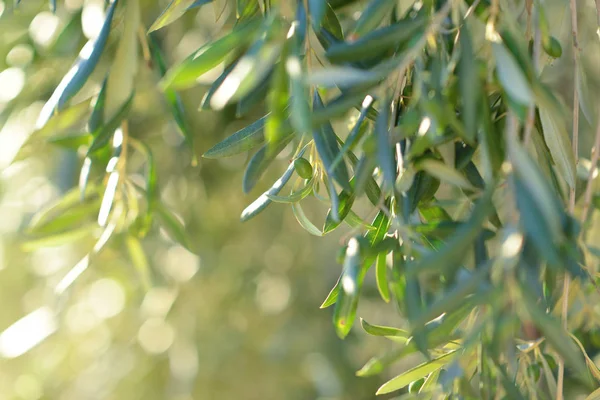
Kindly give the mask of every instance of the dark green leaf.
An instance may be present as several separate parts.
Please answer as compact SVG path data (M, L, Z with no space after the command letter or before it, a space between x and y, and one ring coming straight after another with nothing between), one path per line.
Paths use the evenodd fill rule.
M275 146L270 148L266 145L262 146L254 155L250 160L245 172L243 180L243 190L246 194L251 191L268 167L274 160L277 155L290 143L294 136L291 134L287 133Z
M371 59L391 49L397 48L401 44L409 39L426 24L426 18L418 17L414 19L408 19L400 21L395 24L373 31L354 41L349 43L345 42L332 44L327 50L326 55L329 60L334 63L338 63L367 60Z
M466 134L472 142L477 136L479 100L480 90L480 84L475 56L470 32L468 28L468 24L465 23L462 27L460 33L460 56L458 68L459 74L459 84L462 101L462 107L461 112Z
M121 124L128 114L132 104L134 95L132 93L129 98L120 108L112 119L105 124L99 127L96 131L92 132L94 139L89 148L86 156L90 155L106 145L113 136L115 131Z
M463 224L457 229L455 234L439 251L426 254L421 260L417 261L411 271L415 273L422 273L428 271L443 271L456 268L468 254L468 250L472 248L473 243L481 230L484 223L492 209L491 196L492 198L492 190L488 189L482 195L475 206L468 221Z
M265 192L244 210L241 215L241 220L246 221L258 214L268 206L273 201L270 196L276 196L290 179L294 171L294 163L290 163L290 164L282 176L272 185L270 189ZM298 155L300 156L303 154L304 150Z
M319 129L313 130L313 136L318 153L329 175L348 192L352 190L349 184L349 178L347 169L345 163L341 162L334 169L329 169L332 163L339 153L340 149L338 145L336 136L330 123L326 123ZM323 106L322 102L317 92L315 90L314 107L317 108L322 108Z
M336 212L334 212L330 209L327 214L323 229L323 233L326 234L332 231L337 228L340 224L346 217L351 209L354 201L354 196L343 190L338 197L339 201ZM336 215L338 219L334 219L334 215Z
M362 13L357 21L353 30L353 34L358 37L360 37L372 31L379 26L385 17L389 16L397 2L393 0L372 0Z
M263 144L265 140L263 132L267 116L264 116L253 123L243 128L216 145L203 154L203 157L208 158L218 158L236 155L252 149L259 145Z

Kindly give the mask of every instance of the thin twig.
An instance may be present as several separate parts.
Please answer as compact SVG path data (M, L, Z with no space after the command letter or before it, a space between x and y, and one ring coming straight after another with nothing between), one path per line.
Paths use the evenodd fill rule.
M573 55L574 62L573 119L572 131L573 139L572 143L573 147L574 160L578 160L579 134L578 135L579 123L579 102L577 90L579 53L577 13L577 7L576 0L570 0L571 23L572 27ZM563 327L566 331L567 327L569 302L570 275L565 274L563 287L562 304L562 310L561 314ZM564 400L563 392L565 365L563 357L559 357L558 364L557 392L556 397L557 400ZM575 187L570 188L568 211L572 214L575 208Z

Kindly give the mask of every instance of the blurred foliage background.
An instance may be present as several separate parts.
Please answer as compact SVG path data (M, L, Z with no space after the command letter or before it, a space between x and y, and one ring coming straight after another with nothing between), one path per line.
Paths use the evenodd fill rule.
M103 20L104 1L67 0L53 15L44 1L25 1L18 6L0 1L0 145L1 190L0 209L0 331L31 312L36 316L24 331L32 336L0 343L0 399L285 399L370 399L385 377L359 378L354 375L369 355L387 345L358 331L352 339L342 343L331 328L331 310L319 310L319 306L340 273L334 258L340 234L318 241L301 229L286 206L272 206L270 212L242 225L238 214L257 194L241 195L240 186L246 155L220 160L200 160L197 166L190 166L191 156L155 86L158 78L149 67L140 69L130 125L131 136L144 139L154 151L163 201L181 216L200 253L197 257L155 230L143 241L151 270L151 287L144 286L144 276L131 263L123 237L116 236L64 298L56 299L52 288L94 245L92 238L82 234L75 244L41 247L49 243L22 245L29 239L22 232L34 213L77 185L82 154L41 144L32 158L10 165L17 150L32 130L41 109L87 39L96 36ZM216 21L214 6L208 4L159 34L170 61L182 59L217 33L225 20ZM206 88L201 86L182 94L198 154L260 115L261 105L243 121L234 121L231 110L220 113L195 111ZM97 92L117 43L118 35L111 35L106 55L74 103ZM166 6L166 2L142 1L143 19L147 27ZM52 336L25 354L18 355L45 334ZM44 310L57 305L61 310L55 319ZM360 307L371 307L367 300Z
M239 212L260 193L264 186L245 197L239 188L247 155L217 160L201 160L192 166L192 153L184 144L155 86L159 76L148 66L139 70L135 101L129 122L131 135L148 143L155 155L163 201L182 217L200 255L192 254L156 230L144 242L151 274L136 268L129 258L125 238L117 235L65 297L57 298L52 288L95 243L84 231L75 244L30 243L22 231L36 211L77 185L82 154L40 144L33 157L13 165L10 161L33 128L42 107L87 39L98 36L105 8L102 0L66 0L53 15L45 1L27 0L16 6L11 2L0 2L0 233L0 331L32 312L31 325L19 332L23 337L0 341L0 399L314 399L373 399L376 388L404 368L399 364L379 377L357 378L355 373L373 353L382 353L392 345L368 336L356 328L343 344L331 328L331 310L317 309L340 273L335 257L343 231L318 240L301 229L287 206L277 205L246 224L239 223ZM171 66L220 33L231 4L220 0L190 13L157 34ZM242 121L234 118L235 110L227 107L223 112L196 111L207 86L201 85L182 93L188 121L194 136L196 155L264 114L264 107L259 104ZM594 43L594 13L584 11L593 4L590 0L581 13L582 63L589 72L590 93L599 93L600 52L586 49L586 43ZM393 326L400 323L392 305L381 302L372 281L366 283L357 315L368 315L370 321ZM569 69L572 58L566 55L546 66L544 80L563 92L566 100L572 95ZM569 30L566 3L553 1L551 30L568 54ZM97 93L118 39L112 34L103 61L73 103ZM147 28L167 5L165 1L145 0L141 2L144 23ZM588 152L592 139L592 128L582 119L582 151ZM289 152L284 152L279 170L268 172L275 179L285 166ZM201 78L208 86L219 74L219 69ZM144 161L133 158L132 171ZM60 308L56 317L46 307ZM36 341L48 336L47 340L34 347Z

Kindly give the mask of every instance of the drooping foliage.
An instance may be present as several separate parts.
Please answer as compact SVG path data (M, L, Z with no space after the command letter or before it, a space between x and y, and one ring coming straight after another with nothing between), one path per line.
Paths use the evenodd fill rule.
M599 245L598 222L599 195L594 193L597 157L578 147L579 113L590 127L598 126L599 101L586 90L586 75L580 64L580 48L560 41L550 35L543 1L459 0L392 1L314 0L291 2L237 0L219 36L172 66L164 58L160 32L209 1L173 0L148 30L142 23L139 0L115 0L107 5L106 18L97 38L89 41L44 107L36 129L14 160L26 159L41 141L71 149L86 147L78 187L38 214L28 227L32 246L75 237L82 228L95 232L98 245L56 286L56 294L64 293L115 234L127 234L133 261L145 259L138 242L157 226L192 252L197 247L180 219L161 203L157 171L151 150L127 125L136 99L136 75L142 63L151 63L156 75L156 88L193 153L195 133L189 129L178 91L195 87L199 78L218 67L221 71L199 105L200 110L223 110L244 117L252 107L264 107L264 116L204 151L204 160L192 157L193 163L250 152L241 187L246 194L266 190L240 213L245 222L278 203L285 203L308 234L323 236L337 229L347 229L340 257L341 275L321 307L332 307L334 329L342 339L360 324L367 333L397 342L393 351L369 359L357 375L376 375L394 363L421 354L422 361L381 386L379 395L404 389L425 399L458 393L462 398L548 398L561 395L565 378L589 395L599 384L600 372L585 350L590 326L569 321L569 309L590 307L578 297L597 295ZM378 326L357 311L365 281L374 280L383 303L393 303L399 315L399 326ZM553 58L573 56L576 81L563 93L542 80L540 71ZM100 57L113 57L95 98L73 103L73 99L90 78ZM324 215L318 222L302 209L312 197L320 203ZM145 163L132 172L127 161L132 152L144 157ZM284 171L274 183L263 180L268 170ZM92 212L97 220L81 228L81 217ZM109 40L119 41L114 53L104 54ZM574 96L574 112L563 104ZM84 121L85 131L72 135ZM132 179L134 172L146 180Z

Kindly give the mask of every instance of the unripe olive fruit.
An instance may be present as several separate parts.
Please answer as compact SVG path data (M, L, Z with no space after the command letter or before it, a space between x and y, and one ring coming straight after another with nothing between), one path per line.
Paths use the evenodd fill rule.
M543 39L542 44L545 52L550 56L554 58L558 58L561 57L562 53L562 48L559 42L556 38L552 36L548 36Z
M302 158L297 158L294 162L294 167L299 176L305 179L309 179L312 177L313 171L312 165L311 165L309 161L304 158L300 157Z

